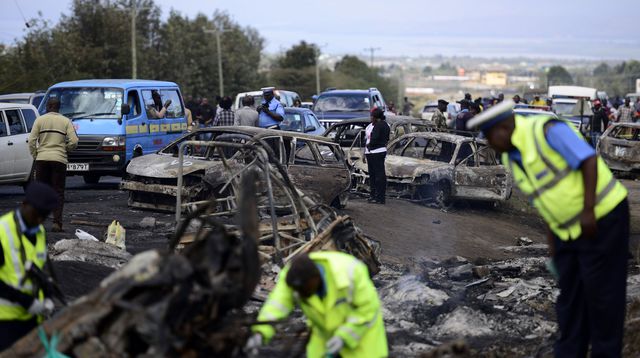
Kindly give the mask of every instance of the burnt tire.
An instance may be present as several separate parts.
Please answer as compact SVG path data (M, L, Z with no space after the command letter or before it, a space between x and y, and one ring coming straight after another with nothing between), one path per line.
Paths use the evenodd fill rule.
M451 195L451 185L446 181L441 181L434 187L434 201L439 208L444 209L448 209L452 202Z

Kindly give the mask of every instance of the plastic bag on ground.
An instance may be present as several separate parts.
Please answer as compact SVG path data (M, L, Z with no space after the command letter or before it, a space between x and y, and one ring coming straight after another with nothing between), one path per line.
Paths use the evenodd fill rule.
M125 250L126 231L122 225L118 221L114 220L109 226L107 232L107 236L106 243L117 247L123 250Z
M80 229L76 229L75 234L76 237L81 240L85 240L94 241L98 242L99 240L95 237L87 232Z

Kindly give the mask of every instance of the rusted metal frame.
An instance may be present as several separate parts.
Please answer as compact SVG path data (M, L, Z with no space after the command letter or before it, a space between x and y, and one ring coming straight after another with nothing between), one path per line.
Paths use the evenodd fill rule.
M244 144L235 143L212 141L185 141L180 144L179 148L178 169L178 173L176 193L176 212L175 216L176 226L180 223L182 210L182 190L184 182L184 166L183 168L184 160L184 148L188 145L195 145L211 147L220 146L224 146L241 149L247 146Z
M283 264L281 253L279 249L280 243L278 232L278 226L276 214L275 209L275 202L273 194L273 190L271 180L271 176L269 162L269 156L264 148L256 148L258 155L262 157L263 171L267 187L268 200L269 200L271 216L272 232L274 240L275 252L274 258L276 263L280 266L284 265Z

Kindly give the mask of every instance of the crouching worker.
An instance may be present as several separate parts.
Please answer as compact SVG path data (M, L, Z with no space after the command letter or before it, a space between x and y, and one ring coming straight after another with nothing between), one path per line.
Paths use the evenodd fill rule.
M45 297L42 289L29 278L31 270L42 270L45 264L47 256L47 247L43 222L58 205L58 194L48 185L38 182L33 182L28 187L25 200L19 208L0 217L0 352L6 349L33 329L43 320L43 316L52 312L54 305L51 299Z
M293 310L296 303L300 306L311 328L311 336L306 348L307 358L324 357L362 357L375 358L388 356L388 350L380 303L376 290L370 278L366 265L350 255L339 252L315 252L297 257L280 274L277 284L259 313L258 321L271 322L286 318ZM247 351L255 351L258 346L269 342L276 332L270 324L255 325L251 330L255 333L249 340L246 347Z

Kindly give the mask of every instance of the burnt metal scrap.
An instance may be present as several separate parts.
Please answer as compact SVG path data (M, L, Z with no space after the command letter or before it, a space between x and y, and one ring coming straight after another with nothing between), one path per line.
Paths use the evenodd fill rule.
M169 251L147 251L136 256L120 270L104 280L99 288L77 301L43 324L48 337L56 332L61 336L57 350L68 355L82 357L231 356L237 354L245 342L247 319L241 309L250 297L260 277L256 239L257 218L251 214L255 205L253 180L249 174L242 191L244 217L240 234L231 233L215 218L203 218L207 228L200 237L180 253ZM37 331L33 331L2 354L2 357L23 357L44 356L44 349L38 338ZM189 226L190 216L183 224Z
M608 128L603 134L597 146L598 152L610 168L615 171L620 172L634 173L636 174L640 173L640 123L617 123Z
M366 237L349 216L339 216L330 206L317 203L296 187L285 167L276 160L276 155L270 146L264 143L241 145L215 142L208 144L220 148L235 146L242 155L252 160L242 167L228 166L223 177L227 179L222 189L229 193L236 193L241 186L239 182L243 172L252 171L258 172L256 185L257 189L258 215L262 219L258 228L259 255L262 263L273 263L281 267L300 253L321 250L340 250L354 255L367 265L372 276L379 271L379 258L380 244ZM238 212L239 202L234 194L211 201L191 203L182 206L180 193L176 210L176 222L180 221L183 206L189 211L197 211L200 217L217 217L233 229L236 225L233 218ZM176 236L181 239L172 246L181 247L187 245L198 237L205 226L201 223L193 226ZM225 202L225 210L220 210L219 202Z
M174 211L176 198L180 194L184 203L196 203L211 200L224 199L234 194L226 184L231 177L229 174L244 167L255 159L254 152L243 149L244 144L260 147L267 147L274 153L270 160L273 166L277 162L289 173L291 180L316 202L338 206L344 206L342 200L348 192L350 184L349 170L338 145L324 138L293 132L278 131L251 127L218 127L199 130L187 135L156 153L133 159L127 168L127 175L121 183L121 188L129 192L129 205L134 207L166 211ZM218 200L222 212L227 208L224 200Z
M434 202L443 207L452 201L458 199L488 201L505 201L511 196L512 183L505 167L499 164L494 153L487 145L486 141L472 137L449 133L437 132L413 132L395 139L389 143L385 167L387 178L387 192L391 195L427 202ZM368 184L369 177L367 164L362 155L349 155L353 160L353 180L357 191L369 191Z

